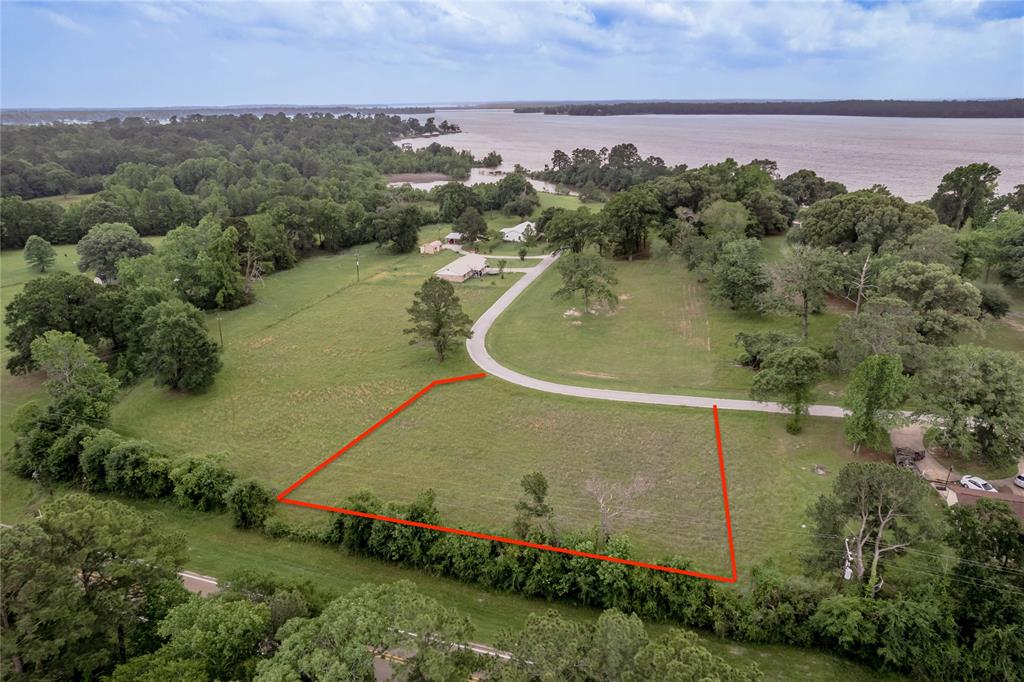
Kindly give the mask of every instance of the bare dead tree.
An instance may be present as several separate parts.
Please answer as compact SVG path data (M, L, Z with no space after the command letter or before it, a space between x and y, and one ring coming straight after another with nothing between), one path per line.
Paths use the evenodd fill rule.
M859 315L860 309L868 291L871 287L869 281L872 275L870 265L872 254L868 250L859 273L853 273L853 282L848 290L838 292L845 299L855 305L855 316Z
M251 296L252 289L256 281L263 282L261 263L254 252L251 246L247 249L246 256L244 280L245 284L245 292L247 297Z
M599 512L600 533L599 544L603 545L613 533L612 523L617 521L642 516L642 512L635 507L635 500L650 491L654 483L638 473L629 484L603 481L593 474L583 485L584 491L594 499L598 506Z

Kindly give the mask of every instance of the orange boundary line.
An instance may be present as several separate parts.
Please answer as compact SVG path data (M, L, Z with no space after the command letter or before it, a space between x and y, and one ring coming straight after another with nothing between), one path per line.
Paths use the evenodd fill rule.
M500 536L407 520L288 498L290 494L328 465L437 386L486 377L484 373L474 374L435 380L420 390L336 452L321 462L278 495L276 500L285 504L337 513L470 537L507 544L554 552L695 577L725 583L735 583L738 579L733 535L726 482L723 450L720 431L717 405L713 406L714 423L731 568L731 576L723 576L636 561Z

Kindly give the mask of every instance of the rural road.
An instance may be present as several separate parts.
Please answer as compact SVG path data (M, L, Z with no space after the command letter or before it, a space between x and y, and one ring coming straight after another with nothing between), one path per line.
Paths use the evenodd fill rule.
M531 268L498 299L472 326L473 335L465 342L471 359L486 373L520 386L549 393L577 397L624 402L703 408L711 408L717 404L718 409L789 414L788 410L778 403L753 401L749 400L638 392L595 388L556 383L531 377L506 367L492 357L486 347L486 336L496 320L530 284L558 260L558 254L547 255L537 266ZM827 405L811 405L808 412L812 416L842 418L846 413L841 407Z

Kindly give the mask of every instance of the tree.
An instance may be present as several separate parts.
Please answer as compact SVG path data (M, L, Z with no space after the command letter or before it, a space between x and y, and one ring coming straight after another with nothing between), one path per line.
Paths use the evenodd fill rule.
M883 449L889 442L888 429L901 423L903 419L897 411L909 395L909 379L903 375L902 359L895 355L872 355L859 364L852 374L843 399L843 406L851 413L844 418L844 433L848 442L854 445L854 451L858 452L862 445L874 449Z
M459 298L455 294L454 288L450 282L431 276L415 294L413 303L407 310L413 325L402 333L414 335L410 345L422 342L431 344L439 361L443 361L460 340L470 338L472 321L462 310Z
M726 243L712 269L710 281L710 292L713 298L729 304L731 308L748 311L760 310L764 304L764 296L770 290L772 281L765 267L760 241L756 239L739 239Z
M905 246L897 252L903 260L920 262L925 264L938 263L945 265L955 272L960 270L964 261L964 253L956 232L946 225L936 224L910 236Z
M102 281L110 281L116 278L118 261L142 256L152 252L154 247L142 240L133 227L125 223L107 223L93 226L75 247L79 257L78 268L82 273L93 269Z
M753 399L761 401L774 397L793 414L785 427L791 433L799 433L802 428L802 419L812 398L814 387L820 378L823 370L823 360L817 352L801 346L790 346L774 351L766 357L759 372L755 375L750 394Z
M802 324L802 333L805 343L809 335L809 316L811 312L819 312L824 305L826 293L839 287L838 258L834 252L801 245L795 245L790 248L778 270L785 302L790 303L795 297Z
M256 604L246 600L231 600L220 597L204 598L194 597L170 610L158 628L161 636L168 640L159 652L173 660L197 660L203 662L206 672L211 679L239 679L244 676L247 662L259 656L259 644L267 634L270 617L269 607L265 604Z
M980 459L994 466L1010 465L1024 450L1024 360L1015 353L967 345L942 349L919 375L919 397L922 402L921 411L935 415L939 443L968 459Z
M453 222L469 208L474 208L479 211L482 207L478 196L471 187L459 182L448 182L431 190L431 195L438 207L438 217L441 222Z
M217 219L207 216L202 219L196 227L182 225L169 232L161 244L157 254L162 265L171 280L171 286L184 300L201 309L234 309L244 304L247 300L238 249L239 234L235 227L222 227Z
M600 534L598 540L598 546L603 547L611 537L613 532L613 524L616 520L632 518L642 514L635 506L636 500L654 488L654 482L640 474L636 474L631 482L627 483L605 481L593 474L584 482L583 489L598 505Z
M105 366L87 345L73 333L50 330L34 340L31 345L32 357L35 364L47 374L47 390L52 400L59 401L71 392L83 392L93 399L110 405L116 394L117 382L109 377Z
M609 681L642 682L657 680L668 682L756 682L763 677L754 665L742 670L732 667L700 645L694 633L673 628L656 639L650 639L641 620L634 614L626 615L614 608L603 612L594 624L582 624L566 619L554 611L530 615L522 629L505 633L497 644L512 655L508 658L493 658L489 660L487 679L502 682L526 680L565 680L569 682Z
M780 234L786 231L797 214L797 206L790 198L772 189L762 188L747 192L741 201L749 211L752 219L746 230L750 236L758 237L766 235Z
M84 494L62 496L42 506L38 519L4 531L4 549L0 559L4 574L2 607L5 659L12 661L14 670L33 678L94 678L113 663L126 661L141 643L147 642L166 610L185 597L177 576L184 559L184 537L155 531L147 518L130 507L114 502L96 500Z
M48 379L45 385L49 400L44 408L31 408L31 415L21 410L13 426L17 437L10 461L11 469L22 476L38 474L49 480L75 481L79 474L78 458L91 427L102 427L109 419L110 407L116 394L117 383L107 375L106 368L86 345L74 334L50 330L32 342L33 361L46 371Z
M908 303L917 317L916 330L926 342L934 344L949 344L958 333L977 329L981 314L981 294L975 286L959 277L947 267L939 263L925 264L909 261L901 261L881 273L878 283L878 293L883 296L894 296Z
M486 222L483 217L477 209L470 207L465 210L458 218L454 224L455 231L461 233L463 243L471 246L479 240L487 240L488 227Z
M367 216L370 226L368 232L373 235L380 246L388 245L396 253L409 253L417 246L419 235L419 228L428 222L426 217L421 209L413 204L392 206Z
M801 169L776 182L779 191L790 198L799 206L807 206L828 198L846 193L846 187L840 183L833 181L828 181L818 176L813 170Z
M235 527L243 529L261 529L272 512L274 499L269 489L259 482L254 480L236 483L229 491L226 500L228 508L231 513Z
M5 249L17 249L25 246L30 236L37 235L49 241L55 239L64 211L53 201L27 202L20 197L10 196L5 192L0 201L0 246Z
M588 208L584 207L574 211L560 210L555 213L541 226L538 221L538 229L542 230L548 243L555 249L567 249L575 253L581 253L587 246L592 245L603 247L605 240L604 225L599 215L592 213Z
M934 212L929 208L907 202L886 192L862 190L819 201L800 212L800 226L795 226L789 233L789 240L822 248L833 246L844 252L859 251L866 248L877 254L884 243L892 242L897 246L904 244L910 236L939 222Z
M418 593L411 582L403 580L387 584L361 586L329 604L319 616L309 619L293 619L284 624L278 635L282 644L273 658L261 661L257 668L256 680L331 679L371 682L374 678L373 658L396 648L408 653L392 664L402 679L466 679L474 669L475 658L460 648L471 632L467 619L429 597Z
M541 530L553 535L552 517L552 508L546 501L548 490L548 482L542 472L532 472L522 478L521 483L523 494L514 507L518 513L513 525L514 531L518 537L526 538L532 529L535 522L545 521L547 528Z
M84 276L58 272L51 275L30 280L19 293L12 297L4 314L4 323L8 330L5 345L12 353L7 362L7 368L14 374L25 373L35 368L31 355L31 344L34 339L49 330L72 332L91 345L98 344L109 319L108 311L104 310L99 297L102 287Z
M973 506L959 505L949 508L949 530L946 540L955 550L959 559L950 576L959 587L951 593L957 625L967 646L973 646L973 654L969 659L976 679L999 679L1008 668L1006 658L1016 658L1016 669L1020 669L1021 657L1020 645L1024 642L1024 609L1019 596L1024 587L1024 527L1006 502L981 499Z
M47 241L37 235L31 235L26 242L24 252L24 257L30 266L41 272L45 272L47 268L52 266L56 258L56 253L51 244Z
M208 511L222 508L225 504L225 499L235 479L235 474L220 462L221 457L212 458L200 457L189 457L175 465L169 473L175 498L182 507Z
M171 464L169 459L157 453L150 442L138 440L121 441L112 447L103 462L106 489L129 497L148 498L161 498L171 492L172 484L170 477Z
M601 214L607 226L609 241L613 244L615 255L632 257L646 251L649 230L657 223L661 213L659 204L653 191L646 187L635 187L614 195L604 207Z
M833 483L831 492L821 496L808 511L815 530L818 556L821 566L829 571L842 571L849 550L851 573L863 584L866 596L874 597L884 582L884 570L889 561L914 544L934 537L936 532L925 506L931 495L930 487L912 471L885 463L852 463L844 466Z
M613 310L619 301L611 288L617 281L614 271L599 255L591 253L576 253L570 252L561 258L557 266L563 282L563 286L554 293L554 297L572 298L578 293L582 293L585 312L590 310L590 302L595 299L605 303Z
M191 392L202 391L209 387L222 366L219 356L220 349L206 332L201 314L195 307L180 301L164 301L149 308L145 313L141 330L147 341L144 361L154 371L157 384Z
M913 371L923 366L926 346L917 331L918 317L907 302L893 296L879 296L868 299L859 315L844 317L836 329L834 345L840 366L844 369L852 369L870 356L876 354L900 355L905 368Z
M958 167L945 174L929 204L939 217L940 221L958 231L969 220L983 224L987 221L989 204L994 197L1000 170L988 163L974 163Z
M502 156L495 151L491 151L485 155L481 161L481 165L488 168L496 168L502 164Z

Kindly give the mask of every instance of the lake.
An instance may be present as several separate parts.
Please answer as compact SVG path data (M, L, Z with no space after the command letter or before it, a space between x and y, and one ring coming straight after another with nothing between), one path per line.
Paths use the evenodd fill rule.
M657 115L593 117L513 113L509 110L439 109L434 115L437 120L447 119L460 125L464 133L440 137L405 140L417 148L436 142L471 151L477 158L494 149L503 156L502 170L511 170L515 163L537 170L544 168L556 148L569 153L575 148L586 147L597 149L631 141L643 156L656 155L671 165L684 163L692 167L732 157L743 163L758 157L776 161L783 176L806 167L853 190L881 183L910 202L929 198L944 174L956 166L974 162L988 162L1002 169L1000 192L1005 192L1024 182L1024 119L932 119L811 116L685 116Z

